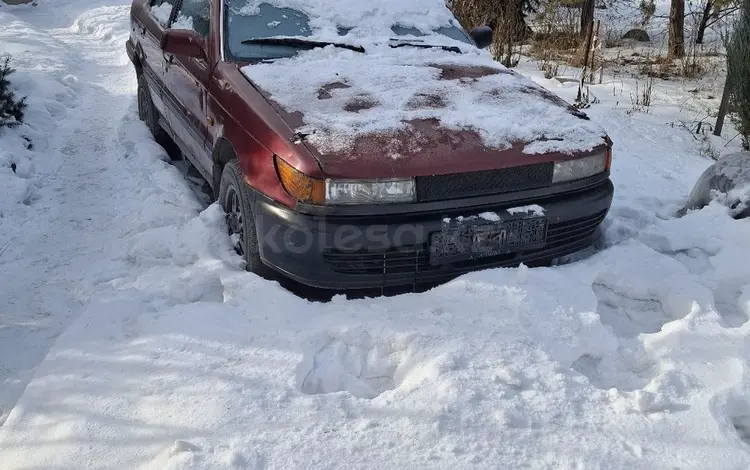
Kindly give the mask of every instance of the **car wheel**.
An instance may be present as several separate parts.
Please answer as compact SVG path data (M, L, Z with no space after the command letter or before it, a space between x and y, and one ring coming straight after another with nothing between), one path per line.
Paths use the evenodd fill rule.
M247 270L267 278L272 272L261 260L252 202L247 184L241 176L241 172L238 161L234 159L226 164L221 175L219 195L219 201L226 214L226 221L229 235L236 252L245 259Z
M151 98L149 89L143 74L139 73L137 77L138 82L137 99L139 119L144 122L157 142L162 143L167 136L165 132L159 124L159 114L155 107Z

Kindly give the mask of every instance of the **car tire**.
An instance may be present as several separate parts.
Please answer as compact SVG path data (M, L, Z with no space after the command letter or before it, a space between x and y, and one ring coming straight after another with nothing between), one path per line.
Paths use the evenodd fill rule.
M249 189L241 174L238 159L233 159L224 166L221 176L218 200L226 215L227 229L236 252L245 259L247 270L263 277L270 277L273 271L261 261L252 200Z
M159 124L159 113L154 106L146 80L142 73L138 73L137 78L137 102L139 119L146 124L150 132L156 141L161 144L169 137Z

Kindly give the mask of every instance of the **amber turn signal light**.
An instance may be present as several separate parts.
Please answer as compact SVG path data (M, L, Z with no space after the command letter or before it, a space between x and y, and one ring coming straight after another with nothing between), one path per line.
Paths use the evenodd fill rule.
M308 176L294 168L276 155L275 160L278 175L284 189L294 198L303 203L320 205L325 204L325 181Z

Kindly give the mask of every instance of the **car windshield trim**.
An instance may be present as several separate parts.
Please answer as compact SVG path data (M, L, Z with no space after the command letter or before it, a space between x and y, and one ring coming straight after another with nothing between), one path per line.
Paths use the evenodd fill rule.
M264 38L257 38L242 40L242 44L278 45L309 49L330 46L347 49L357 52L364 53L365 49L360 46L356 46L348 44L322 41L309 40L297 38L291 38L268 37Z

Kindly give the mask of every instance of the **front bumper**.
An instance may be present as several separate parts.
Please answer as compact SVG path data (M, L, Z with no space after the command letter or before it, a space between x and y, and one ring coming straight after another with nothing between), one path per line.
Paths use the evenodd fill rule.
M396 287L443 282L467 272L495 267L516 266L521 263L529 264L566 255L587 247L596 239L598 227L610 208L614 190L610 179L604 178L591 185L561 194L544 195L522 200L495 202L457 208L449 200L440 208L408 213L373 215L305 214L277 204L261 195L257 194L254 208L261 257L265 264L298 282L315 287L340 290ZM429 234L442 230L444 218L468 217L485 212L494 212L510 217L504 209L535 203L543 207L548 223L546 244L536 249L440 265L431 265L429 261Z

